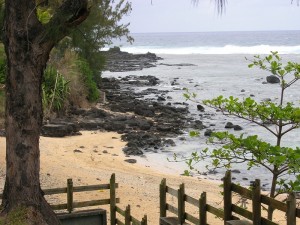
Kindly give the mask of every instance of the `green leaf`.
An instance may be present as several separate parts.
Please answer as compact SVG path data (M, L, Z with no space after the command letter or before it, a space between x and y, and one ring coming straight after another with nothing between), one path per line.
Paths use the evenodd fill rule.
M190 131L189 134L191 137L198 137L200 134L200 132L196 131Z

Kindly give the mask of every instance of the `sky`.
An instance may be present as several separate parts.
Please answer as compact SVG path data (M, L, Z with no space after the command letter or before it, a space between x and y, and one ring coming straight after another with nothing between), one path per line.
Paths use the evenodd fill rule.
M132 11L130 15L125 17L123 22L130 22L130 32L135 33L160 32L198 32L221 31L240 31L269 30L300 30L300 6L297 5L297 0L291 3L291 0L227 0L225 12L221 15L219 14L214 0L199 0L198 5L194 5L191 0L151 0L136 0L130 0L132 3Z

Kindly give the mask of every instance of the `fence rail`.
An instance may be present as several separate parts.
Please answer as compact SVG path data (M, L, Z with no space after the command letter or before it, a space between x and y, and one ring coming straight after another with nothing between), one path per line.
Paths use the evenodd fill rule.
M278 225L276 223L263 217L261 213L261 205L264 204L280 211L284 212L287 220L286 225L296 225L296 218L300 218L300 209L296 207L296 199L294 193L289 194L286 204L277 200L261 194L261 190L260 181L256 179L251 190L240 186L231 182L231 173L229 170L225 176L223 181L224 191L223 189L224 197L224 205L223 209L219 209L207 203L206 195L205 191L201 194L199 199L194 198L185 194L184 184L181 184L178 190L176 190L166 185L166 179L163 179L160 185L160 219L165 220L162 218L167 218L167 211L177 215L178 224L184 224L186 220L193 224L206 225L207 223L207 213L210 213L224 220L224 224L230 220L239 220L238 215L252 221L253 225ZM252 211L239 206L232 203L232 193L234 192L252 201ZM198 208L199 214L198 218L186 212L185 211L185 202L186 202ZM167 194L174 196L178 199L177 207L167 203ZM234 212L237 215L233 215Z
M67 194L67 202L58 204L54 204L50 205L53 210L67 210L70 214L76 208L80 208L105 205L110 205L110 215L111 225L117 225L115 224L124 225L147 225L147 215L144 216L141 221L137 220L137 219L130 215L130 206L128 205L124 211L115 204L120 203L120 199L116 197L116 189L119 185L115 181L115 174L112 174L110 180L110 184L105 184L82 186L73 186L73 182L71 178L67 180L67 187L61 188L44 189L43 191L44 195L48 195ZM74 193L96 191L100 191L102 190L109 190L110 198L108 199L101 199L86 201L78 201L80 202L73 201ZM116 218L116 212L125 217L125 223L124 223ZM0 194L0 199L3 199L3 194Z
M121 225L131 225L129 224L136 225L147 225L147 217L145 214L141 221L137 220L137 219L130 215L130 205L128 205L125 210L122 210L120 207L116 206L116 212L117 212L122 216L123 216L125 221L124 224L121 220L117 219L116 220L116 224Z

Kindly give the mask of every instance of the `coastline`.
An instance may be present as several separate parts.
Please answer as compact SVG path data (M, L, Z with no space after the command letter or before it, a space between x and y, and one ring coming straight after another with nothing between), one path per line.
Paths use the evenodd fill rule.
M222 195L220 194L221 188L218 187L220 181L188 177L184 177L161 169L156 163L148 164L144 160L147 158L140 156L126 156L122 150L126 146L127 142L121 140L121 135L116 132L109 132L99 131L99 126L104 124L99 122L95 130L87 131L81 131L82 136L70 136L62 138L57 138L41 137L41 180L42 188L66 187L66 178L73 178L74 185L89 185L103 183L108 183L111 173L116 173L116 181L121 185L116 194L122 199L120 205L123 209L129 203L132 208L132 215L137 218L142 218L143 214L148 214L149 224L157 224L159 212L159 194L158 190L159 184L162 178L167 178L168 185L177 188L180 183L185 182L187 193L193 197L198 198L202 191L208 192L208 202L218 208L222 207ZM5 153L4 138L0 138L0 191L3 186L4 182ZM159 68L155 68L138 73L145 74L156 71L155 77L160 78L158 74L166 75ZM164 157L162 150L157 153L151 152L145 155L153 154L153 159L159 161ZM182 92L177 85L172 86L168 83L166 88L177 93ZM211 216L208 221L212 224L222 224L223 222ZM176 65L183 74L192 68ZM133 164L123 161L127 159L137 159L139 163ZM183 77L178 80L182 85L184 78L188 83L193 82L197 84L198 81L192 81ZM255 81L255 85L261 84L261 80L256 81L256 77L249 79L249 83ZM117 126L125 117L120 114L118 118L120 120L115 120ZM276 216L275 220L284 222L283 215ZM240 93L240 95L251 94L247 85L246 92ZM98 116L103 112L99 110L94 112ZM165 92L157 92L155 98ZM241 84L235 88L240 92ZM205 81L205 84L209 84L208 77ZM204 94L211 96L210 91ZM175 81L173 76L169 81ZM210 87L200 87L199 89L206 88ZM165 69L169 66L163 65ZM149 87L142 87L143 90ZM207 121L213 124L212 120ZM227 80L229 84L232 80ZM173 100L176 98L172 94ZM238 77L239 73L234 76ZM186 142L190 142L187 138ZM197 213L194 208L194 213ZM129 92L133 90L128 89ZM86 111L86 118L88 114Z
M120 206L124 208L129 204L131 205L132 215L140 219L144 214L148 214L148 220L149 224L157 224L159 213L159 184L163 178L167 178L167 184L175 188L184 181L188 194L198 199L202 191L207 191L209 201L217 207L217 203L221 201L222 197L219 193L221 190L216 183L208 180L200 181L194 178L161 173L153 169L140 164L131 164L123 160L131 158L125 156L122 150L126 143L120 140L120 135L114 132L83 131L81 136L72 136L61 138L57 138L41 137L40 141L41 159L41 183L42 189L50 188L65 187L67 178L73 178L74 186L99 184L100 183L108 183L112 173L116 173L116 182L120 184L117 190L117 195L121 200ZM0 175L0 190L2 191L5 179L2 173L5 169L5 138L0 137ZM64 198L64 196L49 200L55 202Z

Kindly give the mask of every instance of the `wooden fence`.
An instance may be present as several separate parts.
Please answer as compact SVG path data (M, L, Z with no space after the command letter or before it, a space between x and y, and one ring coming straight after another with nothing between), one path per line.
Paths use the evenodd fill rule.
M123 216L125 221L124 223L118 219L116 219L116 224L119 225L147 225L147 217L145 214L141 221L139 221L130 215L130 205L128 205L125 210L123 210L117 206L116 207L116 212L117 212L122 216Z
M254 182L252 190L242 187L231 182L231 174L229 170L224 177L224 209L219 209L207 203L206 194L204 191L198 200L185 194L184 184L181 184L178 190L176 190L166 185L166 179L163 179L160 185L160 224L184 224L186 220L193 224L206 225L207 223L207 213L210 213L224 220L224 224L230 220L239 220L239 216L241 216L252 221L253 225L276 225L278 224L261 216L261 203L286 213L287 225L296 225L296 218L300 218L300 209L296 207L296 201L295 194L291 193L288 197L287 203L284 203L261 194L260 187L260 183L259 179ZM232 194L233 192L237 193L246 198L252 200L252 212L246 209L232 203ZM198 208L199 214L197 217L190 214L185 211L185 204L186 202ZM177 207L173 206L166 202L168 193L178 199L178 203ZM176 218L172 217L167 217L167 210L178 216ZM234 212L237 215L233 215Z
M282 202L261 194L260 180L256 179L252 186L252 190L242 187L236 184L232 183L231 178L231 174L229 170L224 177L224 207L224 221L232 219L232 214L233 212L246 218L252 221L254 225L276 225L278 224L265 218L261 214L261 204L268 206L283 212L286 214L287 225L296 225L296 218L300 218L300 209L296 207L296 198L294 193L290 193L285 204ZM252 200L252 212L244 208L238 206L232 203L232 192L237 193L242 196L248 199Z
M104 184L84 186L73 186L73 182L71 178L67 180L67 187L61 188L48 189L44 189L43 191L45 195L66 194L67 202L58 204L50 205L53 210L67 210L70 214L76 208L80 208L105 205L110 205L110 215L111 225L119 224L124 225L121 221L116 219L116 212L120 213L121 215L125 215L125 225L130 225L130 221L128 224L128 219L135 225L147 225L147 218L145 215L141 222L136 219L130 215L130 206L127 206L127 210L123 211L115 204L120 203L120 199L116 197L116 188L118 188L118 183L115 182L115 174L112 174L110 180L110 184ZM100 199L96 200L84 201L77 202L73 201L74 193L82 192L97 191L101 191L104 190L110 190L110 195L109 199ZM0 198L1 200L4 194L0 194Z
M45 189L43 191L45 195L64 194L66 194L67 198L67 202L65 203L56 204L52 205L51 206L53 210L66 210L70 213L76 208L80 208L96 206L106 205L110 204L111 208L115 208L116 203L120 203L120 199L116 197L116 187L117 189L119 184L115 183L115 174L112 174L109 184L104 184L84 186L73 186L73 182L72 179L68 179L67 182L67 187L63 188ZM74 193L82 192L97 191L101 191L103 190L110 190L110 198L108 199L102 199L86 201L75 202L73 201Z

